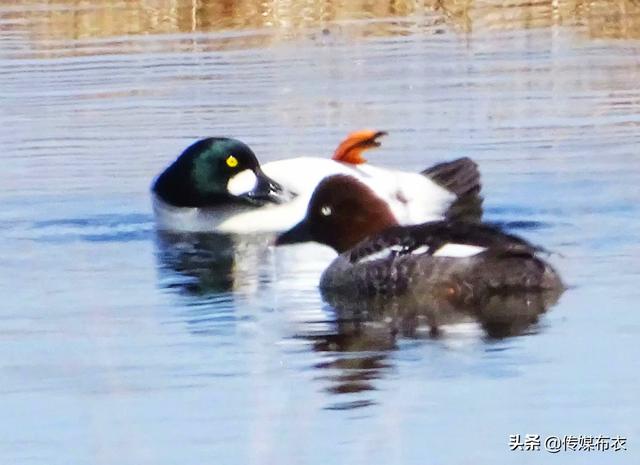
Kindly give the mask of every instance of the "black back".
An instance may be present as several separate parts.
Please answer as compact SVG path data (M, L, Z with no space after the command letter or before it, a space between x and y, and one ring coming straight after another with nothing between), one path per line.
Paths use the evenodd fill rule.
M394 226L364 240L352 249L350 253L350 261L353 263L387 248L395 246L395 255L402 255L409 254L419 248L425 246L429 247L425 254L431 255L441 247L449 243L483 247L488 250L483 253L498 255L532 256L541 249L518 237L504 232L494 225L449 221L435 221L412 226Z

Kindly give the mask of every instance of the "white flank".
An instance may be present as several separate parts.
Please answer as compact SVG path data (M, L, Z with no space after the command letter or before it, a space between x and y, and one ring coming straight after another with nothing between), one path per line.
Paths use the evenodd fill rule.
M360 261L360 263L368 262L387 258L391 255L396 252L400 252L403 248L402 246L398 245L394 245L383 249L372 254L364 257Z
M230 179L227 184L227 190L233 195L238 196L246 193L250 191L256 186L257 178L253 171L247 169L242 171L231 178Z
M455 199L455 195L438 185L428 178L418 173L405 172L377 167L369 164L358 165L356 169L360 174L359 178L373 190L377 196L386 201L395 217L401 225L415 224L442 219L446 210Z
M434 252L433 257L444 257L461 258L473 256L487 250L485 247L463 244L447 243Z
M401 225L415 224L442 219L446 210L455 199L454 195L428 178L418 173L404 172L386 168L377 167L370 164L352 165L337 162L327 159L308 157L297 158L265 163L262 167L264 172L288 190L296 193L300 196L310 196L317 185L326 177L337 174L344 174L353 176L371 188L375 194L389 205L392 213Z
M429 246L424 245L422 246L421 246L412 251L411 254L416 254L416 255L425 253L429 250Z

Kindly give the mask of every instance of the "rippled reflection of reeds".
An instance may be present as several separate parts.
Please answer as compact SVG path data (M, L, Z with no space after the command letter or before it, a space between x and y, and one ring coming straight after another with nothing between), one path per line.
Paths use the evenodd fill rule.
M304 34L331 34L337 27L341 33L356 37L405 35L427 30L437 33L444 27L471 34L489 31L568 26L575 27L592 38L640 38L640 4L632 0L510 0L434 0L412 1L402 0L373 2L365 0L284 1L272 0L223 0L212 2L197 0L141 1L125 0L110 2L95 0L14 0L0 5L0 32L26 31L39 50L55 49L56 45L50 42L81 39L120 40L118 44L126 43L125 37L155 34L186 34L225 31L225 35L216 39L215 49L254 47L284 40ZM179 49L193 45L194 35L183 41L178 40L170 45ZM128 52L145 45L129 43ZM77 54L84 54L80 47L73 50Z

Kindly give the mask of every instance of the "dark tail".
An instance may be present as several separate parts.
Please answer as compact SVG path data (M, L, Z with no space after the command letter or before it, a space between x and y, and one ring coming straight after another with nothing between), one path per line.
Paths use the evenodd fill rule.
M457 199L451 206L446 214L447 218L453 220L476 221L480 221L482 216L482 198L480 195L481 188L480 173L477 165L474 161L467 157L463 157L449 162L440 163L428 168L421 173L456 195Z
M477 194L481 191L480 174L477 164L469 158L465 157L448 162L439 163L425 170L421 173L438 183L438 184L454 193L459 197L469 194Z

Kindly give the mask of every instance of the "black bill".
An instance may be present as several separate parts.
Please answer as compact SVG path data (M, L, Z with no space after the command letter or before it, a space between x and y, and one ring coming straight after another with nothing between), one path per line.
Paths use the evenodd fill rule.
M261 170L253 171L256 176L256 182L253 189L239 196L251 202L257 204L273 203L278 204L284 203L292 198L292 194L284 190L281 185L269 177Z
M276 238L275 243L276 246L283 245L312 241L313 239L309 228L308 223L303 220L289 230L281 234Z

